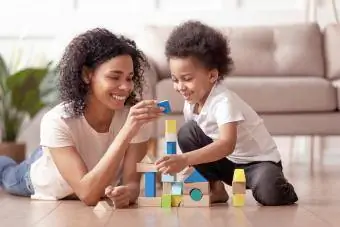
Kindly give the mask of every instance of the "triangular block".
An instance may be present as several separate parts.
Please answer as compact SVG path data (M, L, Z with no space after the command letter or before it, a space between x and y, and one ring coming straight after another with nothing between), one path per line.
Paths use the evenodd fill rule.
M184 183L190 183L203 182L207 182L207 181L195 168L194 170L184 181Z

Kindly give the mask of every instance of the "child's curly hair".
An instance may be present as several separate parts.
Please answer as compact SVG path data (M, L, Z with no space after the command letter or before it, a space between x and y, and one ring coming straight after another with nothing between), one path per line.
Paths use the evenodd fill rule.
M233 64L232 58L230 56L230 49L228 43L228 39L221 33L213 28L198 21L192 21L190 20L176 27L171 33L166 43L165 54L168 60L171 58L176 58L193 57L200 61L203 65L209 69L217 69L219 73L217 81L222 80L232 70Z
M130 55L133 61L134 74L133 78L134 86L134 90L126 100L125 105L133 105L139 101L137 97L142 98L143 86L144 79L143 75L145 67L149 67L145 56L136 46L135 42L126 38L123 36L117 36L105 29L101 28L95 28L77 36L68 45L58 65L59 77L59 92L61 101L65 103L66 111L73 116L78 116L83 114L86 105L85 100L89 90L89 85L84 82L83 79L82 74L84 67L91 69L95 68L106 61L114 57L127 54Z

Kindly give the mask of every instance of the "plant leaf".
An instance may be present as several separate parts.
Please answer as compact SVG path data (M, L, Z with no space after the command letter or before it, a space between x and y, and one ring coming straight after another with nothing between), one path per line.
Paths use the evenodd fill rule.
M0 56L0 100L2 97L6 92L6 78L9 76L9 72L5 62L1 55Z
M12 104L18 111L27 112L32 118L44 105L40 97L40 85L43 80L46 76L48 72L48 68L29 68L22 70L7 78L7 86L11 93L11 98Z

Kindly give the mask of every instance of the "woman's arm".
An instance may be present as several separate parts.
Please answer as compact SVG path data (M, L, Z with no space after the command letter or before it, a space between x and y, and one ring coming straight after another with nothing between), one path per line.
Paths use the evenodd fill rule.
M73 189L78 198L88 205L95 205L104 194L105 187L109 185L114 179L117 173L120 163L124 156L132 137L127 130L121 130L105 154L93 169L88 172L85 164L77 151L75 147L49 148L49 149L53 159L59 171L63 177Z
M140 187L141 173L136 172L136 164L142 160L145 156L147 152L147 142L144 142L140 143L130 144L128 150L124 159L123 172L123 185L127 186L129 190L129 197L130 204L135 203L135 202L139 195L140 191Z

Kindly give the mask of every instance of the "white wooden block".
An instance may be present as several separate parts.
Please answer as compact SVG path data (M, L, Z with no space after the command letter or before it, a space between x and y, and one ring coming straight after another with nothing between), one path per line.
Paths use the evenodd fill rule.
M112 211L113 209L112 205L111 207L110 204L106 201L99 201L95 207L94 208L95 211Z

